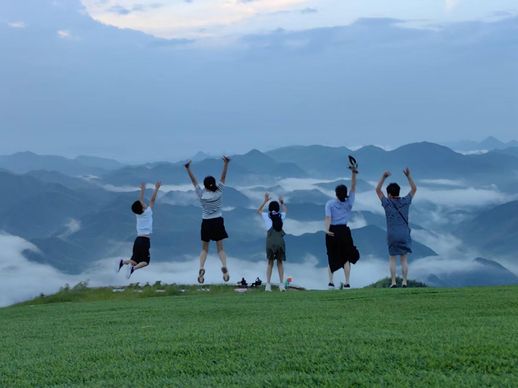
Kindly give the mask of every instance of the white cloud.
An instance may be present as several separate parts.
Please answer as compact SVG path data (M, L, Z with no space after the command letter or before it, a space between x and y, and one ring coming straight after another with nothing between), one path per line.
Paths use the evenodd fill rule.
M295 236L300 236L307 233L314 233L324 230L324 225L323 221L299 221L290 219L288 214L288 218L284 222L284 230L288 233Z
M393 0L388 7L386 0L259 0L254 1L232 0L198 0L192 1L164 0L159 4L152 0L81 0L91 16L100 22L122 28L131 28L160 37L172 39L226 38L245 34L269 32L281 28L288 30L303 30L315 28L347 25L360 18L371 18L380 17L414 21L414 25L428 26L448 21L491 19L498 10L518 10L515 0L496 0L472 2L469 6L461 4L460 0L446 0L442 2L435 0ZM303 42L293 42L298 45Z
M461 0L445 0L445 10L448 12L450 12L455 9L459 5L460 1Z
M58 37L62 38L63 39L68 39L72 37L70 31L66 30L58 30L57 33Z
M131 279L126 279L124 271L116 274L115 267L118 258L109 258L93 262L87 271L77 275L71 275L63 273L49 265L35 263L26 259L22 252L27 249L36 249L33 245L18 237L7 235L0 235L0 271L2 278L0 285L0 307L20 302L44 294L53 294L66 284L73 285L85 280L91 287L110 286L118 287L137 282L144 284L148 282L152 284L159 280L163 283L194 284L197 276L199 261L196 256L186 261L170 262L151 262L150 266L135 272ZM309 289L325 289L328 281L327 267L318 267L316 258L308 257L303 263L293 263L288 260L285 264L285 275L294 277L294 283ZM387 275L385 262L363 258L361 264L353 266L351 281L352 287L363 287ZM244 277L249 281L253 281L258 277L265 281L266 261L252 262L229 257L228 264L232 285ZM206 266L206 285L223 283L219 258L214 255L209 255ZM335 273L335 281L339 282L343 276L343 270ZM278 276L275 269L272 278L272 283L278 283Z
M25 22L21 21L14 21L12 22L8 22L7 25L12 28L21 29L27 28Z
M80 221L75 219L71 218L65 225L66 230L58 237L63 238L65 238L70 236L75 233L76 233L81 229L81 225Z

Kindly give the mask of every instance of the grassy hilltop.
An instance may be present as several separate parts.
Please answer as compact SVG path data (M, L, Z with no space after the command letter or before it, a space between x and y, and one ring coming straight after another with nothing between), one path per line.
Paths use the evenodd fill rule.
M32 302L0 310L0 322L3 332L0 354L0 386L203 386L446 386L518 386L518 287L446 289L371 289L336 291L298 291L265 293L258 290L239 295L226 287L217 287L203 293L194 288L170 288L159 294L152 289L140 293L130 289L120 293L104 290L68 290L53 298L39 298Z

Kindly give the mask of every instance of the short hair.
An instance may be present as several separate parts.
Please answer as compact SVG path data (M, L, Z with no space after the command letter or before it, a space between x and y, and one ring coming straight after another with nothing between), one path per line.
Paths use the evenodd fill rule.
M387 187L386 189L388 194L394 197L398 197L400 194L400 186L396 183L390 183Z
M336 197L342 202L344 202L348 197L348 191L347 186L346 186L342 184L337 186L336 185L335 191Z
M279 202L275 201L271 201L269 204L268 208L269 212L276 211L274 212L278 212L280 211L280 207Z
M216 179L212 176L208 176L206 177L205 177L203 182L206 189L210 191L215 192L219 189L218 188L216 184Z
M138 215L142 214L144 211L142 204L139 200L137 200L132 204L131 208L133 212L134 213Z

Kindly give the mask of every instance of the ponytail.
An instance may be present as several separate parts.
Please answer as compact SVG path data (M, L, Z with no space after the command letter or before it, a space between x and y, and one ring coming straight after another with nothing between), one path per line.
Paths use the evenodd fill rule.
M272 226L274 230L278 232L282 231L283 225L282 217L281 214L275 211L270 211L269 213L269 217L272 221Z
M280 207L279 202L275 201L271 201L268 207L268 211L269 217L272 221L272 225L273 229L279 232L282 231L283 225L282 217L280 213Z

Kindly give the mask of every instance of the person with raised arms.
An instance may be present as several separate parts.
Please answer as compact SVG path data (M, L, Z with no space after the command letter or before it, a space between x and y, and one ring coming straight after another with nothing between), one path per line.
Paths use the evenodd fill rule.
M391 174L389 171L385 171L380 179L376 188L376 192L385 211L387 226L387 239L389 255L389 263L391 279L391 288L397 288L396 277L396 262L397 256L399 256L402 269L402 288L408 287L408 254L412 253L412 249L411 230L409 224L409 211L412 200L418 190L408 167L403 172L407 179L410 186L410 192L403 198L400 197L400 186L396 183L390 183L386 188L388 199L382 191L382 187L385 181Z
M135 271L143 268L149 265L150 259L150 250L151 246L150 242L150 238L153 231L153 209L156 201L157 195L161 185L161 182L156 182L154 191L150 200L149 205L146 204L144 199L146 184L142 183L140 187L140 198L132 204L131 208L136 217L136 224L137 236L134 242L132 256L130 259L126 260L121 259L117 264L117 272L119 272L124 265L128 265L126 277L130 278Z
M352 214L352 210L355 200L357 166L353 165L349 167L351 170L351 187L348 194L348 187L342 184L335 187L335 191L336 199L329 200L325 206L325 222L326 244L329 267L329 279L328 288L334 289L333 273L342 268L344 269L345 281L344 288L350 288L350 281L351 263L355 264L359 258L359 253L353 242L351 231L347 224L351 218Z
M184 165L194 187L202 207L201 239L202 249L200 255L200 266L197 280L199 284L204 284L205 264L208 253L210 240L216 242L217 251L222 265L221 270L223 274L223 281L228 282L230 278L229 272L227 266L227 258L224 249L223 240L228 238L224 223L224 219L222 215L222 208L223 190L230 160L226 155L223 159L224 164L219 183L216 183L216 179L212 176L205 177L203 182L204 188L200 187L197 180L190 167L192 161L189 161Z
M283 262L286 258L286 250L284 237L285 233L283 230L283 222L286 217L287 211L287 207L282 197L279 198L279 201L271 201L270 203L271 198L269 194L265 192L264 200L257 210L257 212L262 218L265 228L267 232L266 243L267 271L266 272L267 282L265 286L265 291L271 292L271 279L274 262L276 259L279 276L279 291L285 291ZM263 209L269 201L268 212L263 212Z

